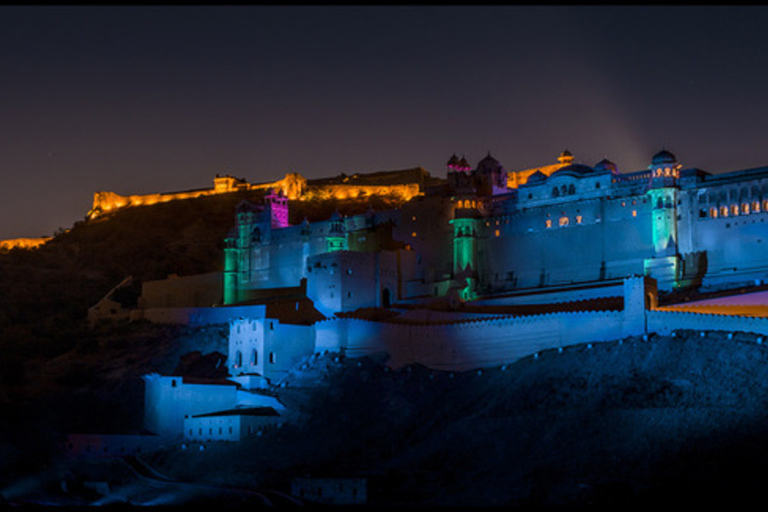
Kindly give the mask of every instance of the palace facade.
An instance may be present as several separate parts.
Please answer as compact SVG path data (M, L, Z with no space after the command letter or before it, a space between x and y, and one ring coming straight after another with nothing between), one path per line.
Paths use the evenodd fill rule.
M607 158L593 166L576 163L566 150L554 165L511 173L489 154L472 169L464 159L450 158L445 182L425 188L399 209L346 217L338 215L321 222L286 225L288 201L278 193L267 194L263 206L244 202L237 208L235 228L226 240L225 304L246 303L257 290L298 286L305 279L308 296L326 316L365 307L386 307L394 303L413 304L443 298L455 301L472 301L617 280L636 275L651 276L664 291L685 287L712 289L760 283L768 277L768 167L714 175L696 168L684 168L668 150L654 154L647 169L623 174Z

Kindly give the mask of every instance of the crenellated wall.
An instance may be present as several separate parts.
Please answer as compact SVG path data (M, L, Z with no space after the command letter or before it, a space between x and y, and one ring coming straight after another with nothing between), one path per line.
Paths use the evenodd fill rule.
M43 245L52 239L52 237L38 237L36 238L18 238L14 239L0 240L0 252L9 251L13 249L34 249Z
M514 361L537 352L581 343L607 341L643 333L634 326L624 324L624 312L571 312L519 317L499 317L444 324L414 324L375 322L349 318L336 318L316 323L316 351L344 349L346 354L353 357L385 351L391 355L389 364L396 368L417 362L436 369L450 369L458 371L491 366Z
M225 176L215 176L213 188L198 189L178 192L131 195L122 195L109 191L100 191L95 193L92 207L86 217L92 219L123 208L154 204L246 190L265 190L272 189L290 200L308 201L317 200L363 198L374 197L388 197L403 202L407 201L421 193L421 185L417 183L363 185L355 183L340 183L313 185L298 173L287 173L283 179L271 182L252 184L242 179Z
M416 183L410 184L386 185L353 185L339 184L316 186L308 186L301 196L296 198L303 201L337 199L344 199L365 198L374 196L383 197L389 197L405 202L420 194L420 186Z
M661 334L667 334L677 330L719 331L730 332L747 332L768 335L768 317L743 316L722 314L713 314L673 311L652 310L647 312L647 326L648 332L657 332Z
M244 180L227 176L215 176L213 188L191 190L178 192L124 196L110 191L100 191L95 193L92 209L88 212L87 217L92 219L122 208L156 204L159 203L227 193L244 190L264 190L273 189L280 192L289 199L300 199L306 186L307 180L297 173L289 173L281 180L257 184L251 184Z

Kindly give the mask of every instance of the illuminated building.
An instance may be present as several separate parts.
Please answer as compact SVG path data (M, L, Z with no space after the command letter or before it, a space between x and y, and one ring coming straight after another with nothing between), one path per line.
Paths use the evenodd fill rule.
M647 169L623 174L607 158L592 166L574 162L572 154L564 152L555 164L522 171L506 171L489 153L473 170L464 158L450 157L446 180L430 181L399 208L343 217L337 213L325 220L288 225L285 221L290 203L281 193L267 194L263 204L244 202L237 207L235 226L226 239L222 302L238 313L230 319L229 369L242 388L262 386L260 378L277 379L303 358L322 351L340 351L353 356L387 351L394 367L418 362L435 369L460 370L499 365L546 350L676 329L742 330L768 335L768 319L680 312L657 307L657 294L690 287L704 291L762 285L768 277L768 167L718 174L683 167L671 152L664 150L653 156ZM313 304L316 316L304 322L287 321L286 311L270 313L262 306L287 290L298 290L297 311L302 301ZM523 305L539 305L533 313L511 309ZM600 305L607 298L618 298L622 306ZM148 406L153 411L162 403L159 393ZM179 436L183 431L177 418L175 428ZM229 401L220 408L233 408Z

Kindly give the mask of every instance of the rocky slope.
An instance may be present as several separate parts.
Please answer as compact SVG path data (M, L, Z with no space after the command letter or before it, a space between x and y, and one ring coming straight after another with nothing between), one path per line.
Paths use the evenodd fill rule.
M437 372L417 365L391 372L380 358L346 359L335 354L311 358L284 379L277 392L289 409L289 425L240 445L211 445L204 451L171 449L154 454L149 461L174 478L255 488L264 487L288 490L290 481L297 476L363 476L369 479L371 505L506 505L529 506L678 503L685 504L738 503L758 495L768 462L768 351L750 335L736 335L731 341L723 334L683 332L673 337L650 336L647 342L639 338L572 348L490 369L460 373Z

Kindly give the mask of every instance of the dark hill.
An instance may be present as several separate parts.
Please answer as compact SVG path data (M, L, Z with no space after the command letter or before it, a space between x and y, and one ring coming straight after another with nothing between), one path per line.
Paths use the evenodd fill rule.
M94 220L80 222L36 250L14 250L0 254L0 344L22 339L29 341L40 340L73 323L82 323L88 308L129 275L134 278L134 296L138 293L142 281L166 278L169 274L190 275L222 270L224 238L233 226L235 206L244 199L259 202L264 192L249 191L190 199L124 209ZM363 213L370 207L379 210L400 206L393 199L373 198L303 202L291 202L289 219L295 224L306 218L311 221L329 218L337 210L344 215Z
M249 487L286 489L294 477L368 477L370 504L459 506L486 505L544 506L577 505L630 506L744 504L761 495L768 464L768 350L749 335L737 335L730 341L724 334L681 332L676 336L636 338L548 352L502 367L458 373L433 371L417 365L391 372L377 358L347 359L334 354L312 358L285 379L279 395L291 411L292 424L242 445L212 444L205 451L176 449L156 453L150 460L165 473L181 479Z
M182 334L157 327L117 325L93 331L86 326L87 310L127 276L134 276L133 289L120 289L124 302L136 301L142 281L165 278L168 274L189 275L220 270L223 263L223 239L234 224L235 206L244 199L259 201L264 193L252 191L197 198L124 209L94 220L81 221L36 250L11 250L0 255L0 440L0 474L23 459L34 465L38 458L23 456L29 442L35 447L45 447L68 410L95 428L99 410L116 410L110 420L127 425L129 416L136 411L136 381L142 372L185 370L195 373L206 367L210 351L225 349L184 343ZM364 213L370 206L379 210L399 205L376 197L372 200L317 201L312 203L292 202L290 217L292 223L325 219L337 210L343 214ZM123 365L129 384L122 386L114 365ZM199 361L178 352L179 347L201 352ZM126 401L127 410L120 409L121 399ZM40 433L38 440L28 436Z

